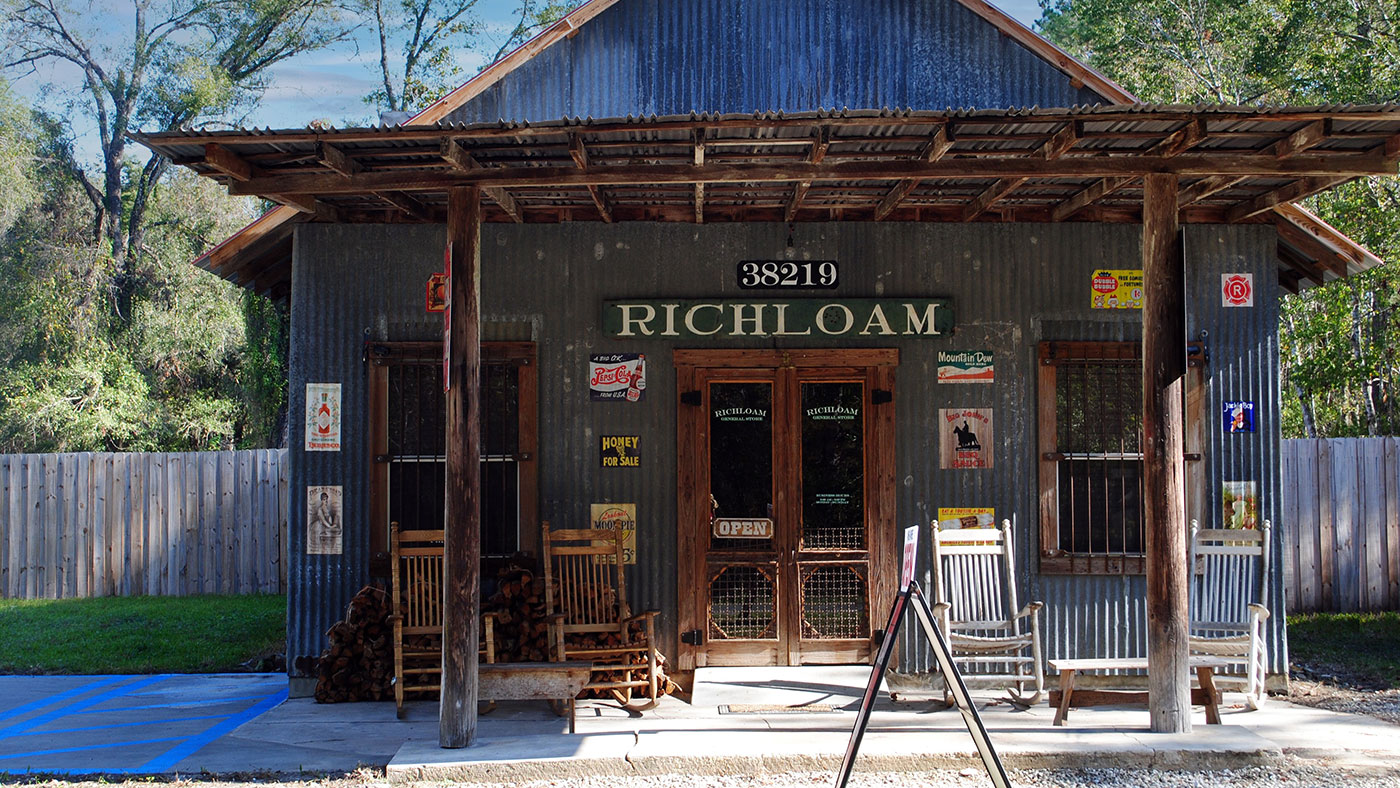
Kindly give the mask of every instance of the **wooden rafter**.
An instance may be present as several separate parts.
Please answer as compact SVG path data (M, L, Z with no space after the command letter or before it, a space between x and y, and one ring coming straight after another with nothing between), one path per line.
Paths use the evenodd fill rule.
M1305 151L1317 145L1328 138L1331 134L1331 121L1327 119L1321 119L1308 124L1287 136L1270 147L1268 152L1279 158L1285 158Z
M827 127L821 127L811 141L811 146L807 158L808 164L819 164L825 159L831 145L831 129ZM785 211L785 220L789 222L794 220L812 184L811 180L806 180L795 183Z
M921 163L930 164L940 161L955 142L947 123L939 125L914 160ZM917 186L922 178L910 178L901 181L893 186L877 206L874 218L879 221L887 217Z
M329 143L323 141L316 143L315 154L317 161L324 166L346 177L351 177L363 171L362 165L357 161L347 155L343 150Z
M204 161L213 169L239 182L246 182L252 179L254 175L254 170L251 164L221 144L212 142L204 144Z
M473 170L482 169L482 165L455 139L445 138L440 147L440 157L451 164L460 172L469 172ZM505 188L482 188L483 193L493 201L516 223L522 223L524 219L523 214L515 200Z
M1203 178L1190 186L1182 189L1178 193L1178 208L1181 209L1217 193L1225 190L1241 182L1243 178L1236 176L1214 176Z
M696 167L705 165L706 150L705 143L705 133L703 129L696 129L693 133L693 162ZM704 217L705 183L695 183L694 191L695 224L703 223Z
M272 199L284 205L294 208L304 214L316 214L318 200L309 195L273 195Z
M1064 221L1104 197L1122 188L1135 180L1135 177L1108 177L1099 180L1082 189L1056 206L1052 212L1052 221L1057 222Z
M569 152L578 170L586 174L590 172L591 160L585 142L580 134L569 134ZM598 183L584 183L595 207L603 221L607 223L613 223L613 214L610 202ZM695 165L695 169L702 169L703 165Z
M376 197L392 205L412 217L424 221L431 221L436 218L433 211L417 199L401 192L386 191L374 193Z
M1241 221L1265 212L1283 203L1290 203L1327 189L1347 180L1346 178L1303 178L1257 197L1243 201L1230 209L1226 220L1232 223Z
M975 219L998 201L1016 189L1027 179L1023 177L1001 178L988 187L969 203L964 209L962 215L962 221L969 222Z

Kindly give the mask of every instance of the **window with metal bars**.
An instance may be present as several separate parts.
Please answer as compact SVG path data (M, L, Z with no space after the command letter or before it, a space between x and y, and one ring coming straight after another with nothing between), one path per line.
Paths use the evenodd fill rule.
M1135 342L1049 342L1040 344L1039 401L1041 568L1043 572L1092 573L1142 573L1145 545L1144 516L1142 501L1143 465L1141 446L1142 381L1140 344Z
M446 473L445 412L440 343L431 342L369 344L371 404L370 413L374 462L371 509L376 514L372 548L376 554L391 521L408 528L443 528ZM481 550L484 559L500 558L537 549L535 439L537 381L534 343L483 342L480 380L481 480Z

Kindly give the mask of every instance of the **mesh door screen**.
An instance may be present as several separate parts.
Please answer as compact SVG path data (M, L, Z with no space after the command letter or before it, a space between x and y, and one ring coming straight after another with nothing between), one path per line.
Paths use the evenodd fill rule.
M861 565L824 565L806 568L802 575L801 601L804 639L853 639L869 637L869 626L867 582Z
M717 640L740 639L771 639L776 637L776 603L775 572L772 566L750 565L731 565L719 569L709 583L709 638Z

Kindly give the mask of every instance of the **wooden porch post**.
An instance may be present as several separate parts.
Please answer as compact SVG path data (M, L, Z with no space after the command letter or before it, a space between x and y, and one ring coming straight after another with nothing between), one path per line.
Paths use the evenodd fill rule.
M1147 622L1150 729L1154 732L1191 732L1188 634L1189 628L1184 459L1184 391L1186 370L1185 273L1178 237L1178 180L1176 175L1154 174L1145 176L1142 247L1144 280L1143 335L1143 464L1145 505Z
M446 453L444 623L440 713L440 747L459 748L471 745L476 737L478 679L480 538L480 398L479 391L480 345L479 274L480 252L480 193L477 187L453 187L449 193L447 234L450 251L450 310L446 405Z

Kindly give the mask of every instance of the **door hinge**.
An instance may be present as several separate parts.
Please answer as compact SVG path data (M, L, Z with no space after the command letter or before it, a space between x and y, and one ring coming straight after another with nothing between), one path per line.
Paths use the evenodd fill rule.
M703 403L700 390L693 390L681 393L680 400L682 404L692 406L699 406Z
M693 629L681 633L680 638L683 643L694 646L699 646L703 644L703 634L701 630L697 629Z
M872 403L877 405L892 402L893 398L892 390L874 389L871 393L871 399Z
M886 630L882 629L877 629L872 632L871 640L874 646L877 647L882 646L886 636Z

